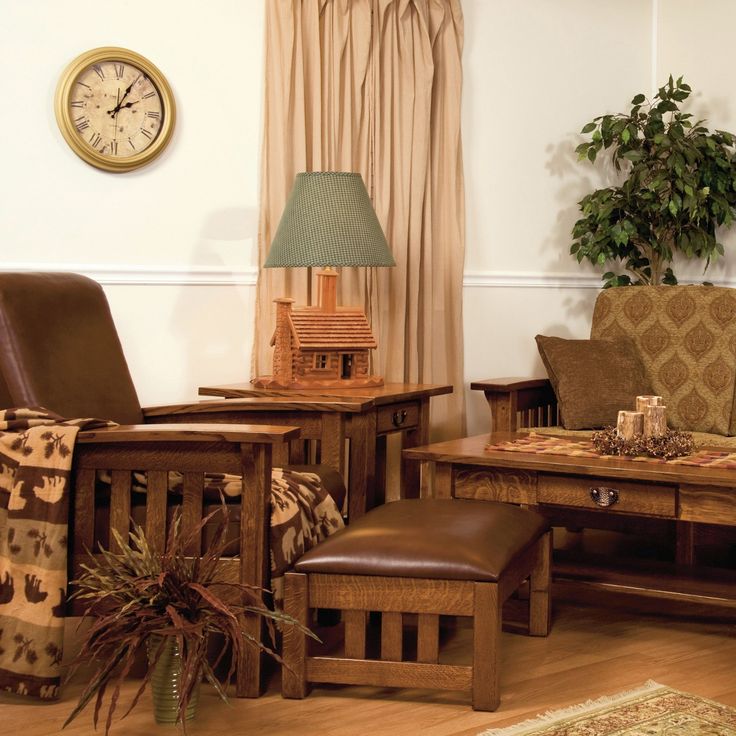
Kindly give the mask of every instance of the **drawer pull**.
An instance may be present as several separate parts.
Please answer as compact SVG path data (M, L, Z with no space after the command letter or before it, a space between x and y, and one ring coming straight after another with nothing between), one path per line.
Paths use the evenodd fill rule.
M392 417L392 422L395 427L400 427L405 421L407 417L407 411L403 409L393 412Z
M608 487L592 487L590 490L590 497L597 506L605 508L613 505L619 501L619 491L616 489Z

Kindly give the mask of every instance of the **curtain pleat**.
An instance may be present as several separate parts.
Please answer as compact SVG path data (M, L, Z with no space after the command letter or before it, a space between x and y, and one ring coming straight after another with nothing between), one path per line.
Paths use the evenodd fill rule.
M396 261L396 268L342 269L338 283L339 303L364 307L380 344L374 355L374 370L388 381L418 383L452 383L456 393L432 401L433 437L460 436L464 431L463 392L462 281L464 254L464 190L460 125L463 25L460 0L266 0L266 70L259 249L259 265L264 261L296 174L302 171L356 171L362 174ZM275 325L274 298L287 295L303 306L311 302L312 274L306 269L261 269L258 278L256 330L252 364L254 376L271 373L270 339Z

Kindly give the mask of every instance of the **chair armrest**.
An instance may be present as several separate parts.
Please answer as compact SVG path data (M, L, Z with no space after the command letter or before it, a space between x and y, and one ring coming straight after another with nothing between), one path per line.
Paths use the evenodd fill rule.
M109 443L142 442L209 442L256 443L274 444L296 439L301 431L298 427L242 424L194 424L185 424L121 425L93 430L85 430L78 433L77 442L102 444Z
M547 378L504 377L471 382L471 390L483 390L491 412L491 431L512 431L532 426L549 426L557 423L557 402L551 384Z

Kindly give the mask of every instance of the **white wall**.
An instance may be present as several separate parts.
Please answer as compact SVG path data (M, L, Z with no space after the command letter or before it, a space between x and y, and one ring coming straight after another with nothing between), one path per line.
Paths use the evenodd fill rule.
M203 383L248 380L252 336L263 62L263 0L167 0L102 3L87 0L0 0L0 140L4 141L0 190L1 268L75 269L90 274L104 283L143 404L195 398L197 386ZM161 69L172 86L178 110L173 139L159 160L135 172L115 175L93 168L77 157L63 140L53 114L53 100L57 82L68 62L87 49L108 45L125 47L143 54Z
M697 92L692 107L713 126L736 131L736 76L731 59L731 30L736 22L736 5L728 0L704 0L695 6L685 0L553 0L463 0L466 33L463 123L468 219L464 298L465 372L467 381L500 376L545 375L533 338L536 333L586 338L601 274L569 257L570 231L578 215L576 202L589 191L609 183L600 167L575 161L574 147L584 139L578 134L584 124L599 114L628 110L631 97L640 92L650 95L670 74L683 74ZM467 390L469 433L486 431L489 412L481 393ZM733 260L710 269L709 280L730 281L734 272ZM703 280L700 266L676 268L679 277ZM723 237L724 245L735 245L736 232Z
M156 0L131 0L115 5L81 0L0 0L0 139L4 142L0 188L0 268L70 268L89 273L104 283L143 404L191 399L199 384L248 380L253 318L263 60L263 0ZM466 381L494 376L543 374L532 336L538 333L586 337L600 275L569 257L570 229L577 216L576 201L605 180L600 168L575 162L573 151L581 125L602 112L624 110L635 92L649 93L670 74L684 74L696 91L692 110L708 118L712 126L736 130L736 103L730 32L736 24L736 4L726 0L702 0L695 11L688 0L463 0L466 29L463 114L468 226L464 306ZM100 45L119 45L144 54L165 73L174 90L179 114L173 140L161 158L138 172L114 175L91 168L73 154L59 133L53 114L54 87L67 63L79 53ZM476 433L487 428L487 409L482 396L468 391L469 430ZM713 269L710 279L732 281L733 264ZM699 278L698 268L683 273ZM736 233L723 239L733 246Z

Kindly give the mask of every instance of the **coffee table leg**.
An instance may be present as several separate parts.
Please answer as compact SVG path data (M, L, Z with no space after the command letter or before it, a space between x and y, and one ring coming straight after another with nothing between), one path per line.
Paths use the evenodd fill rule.
M436 462L435 469L433 487L433 497L438 498L452 498L454 493L453 472L453 467L451 463Z

